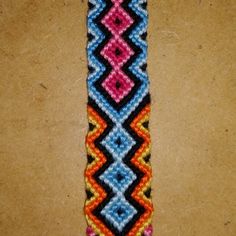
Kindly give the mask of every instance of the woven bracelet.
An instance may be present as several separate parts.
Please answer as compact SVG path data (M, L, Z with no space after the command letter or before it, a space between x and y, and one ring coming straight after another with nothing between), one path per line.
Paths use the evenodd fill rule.
M89 8L87 21L88 31L88 42L87 46L88 68L89 72L87 80L88 94L88 109L89 129L86 137L87 159L87 167L85 173L86 191L87 197L85 205L85 213L88 225L87 236L152 236L152 230L151 221L153 210L151 198L151 188L150 183L151 179L150 152L149 118L150 108L149 82L146 70L147 64L147 4L146 0L89 0L88 4Z

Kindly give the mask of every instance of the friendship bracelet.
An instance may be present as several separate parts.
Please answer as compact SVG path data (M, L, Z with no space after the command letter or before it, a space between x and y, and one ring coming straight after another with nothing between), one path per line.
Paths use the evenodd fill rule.
M150 163L150 137L148 125L149 121L150 105L149 82L146 70L147 64L147 4L146 0L89 0L88 4L89 8L87 21L88 31L88 42L87 46L88 68L89 72L87 80L88 94L88 104L87 108L89 124L89 128L86 139L87 157L87 167L85 172L86 192L87 196L85 206L85 213L88 225L86 232L88 236L152 236L152 229L151 220L153 212L153 207L151 199L151 188L150 183L152 174Z

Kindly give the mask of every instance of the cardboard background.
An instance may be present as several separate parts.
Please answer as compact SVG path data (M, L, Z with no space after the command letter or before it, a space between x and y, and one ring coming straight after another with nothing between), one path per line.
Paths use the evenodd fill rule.
M86 87L87 66L85 49L86 43L86 20L87 2L83 0L0 0L0 68L1 72L0 89L0 236L76 236L85 235L86 222L83 215L84 193L83 173L86 162L84 140L87 130L86 105L87 98ZM235 73L235 2L231 0L149 0L149 49L148 70L151 82L152 107L151 128L153 146L152 151L152 162L154 174L153 185L153 199L156 209L153 221L156 236L232 236L236 234L235 147L235 111L236 86Z

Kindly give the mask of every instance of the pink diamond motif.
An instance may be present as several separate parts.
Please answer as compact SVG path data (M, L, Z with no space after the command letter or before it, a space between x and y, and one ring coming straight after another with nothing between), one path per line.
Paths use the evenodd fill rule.
M120 7L113 7L108 13L102 20L102 23L111 31L113 35L117 35L116 34L120 35L133 23L133 19L129 16L125 10L119 6Z
M134 82L130 79L121 71L112 71L110 75L103 81L102 85L103 87L116 102L117 103L119 103L124 97L128 95L134 85Z
M113 68L117 69L123 65L130 57L130 56L134 54L133 50L129 47L125 41L120 38L116 39L114 38L110 40L106 46L102 49L101 54L104 58L108 60L113 67Z

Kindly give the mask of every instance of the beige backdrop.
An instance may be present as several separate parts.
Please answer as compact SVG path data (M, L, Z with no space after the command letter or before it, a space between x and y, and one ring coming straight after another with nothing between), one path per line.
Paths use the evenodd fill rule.
M86 225L83 214L84 192L83 172L85 168L86 160L84 141L87 129L86 106L87 95L86 90L86 22L87 0L0 0L0 122L0 236L83 236ZM151 130L153 143L152 154L152 161L154 173L153 186L153 199L156 209L153 221L155 232L153 236L236 236L236 165L235 102L236 97L235 62L235 0L149 0L149 56L148 67L151 83L152 105Z

